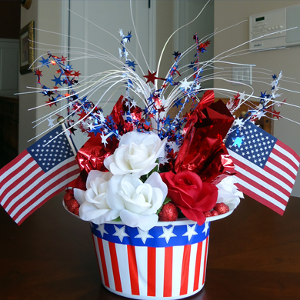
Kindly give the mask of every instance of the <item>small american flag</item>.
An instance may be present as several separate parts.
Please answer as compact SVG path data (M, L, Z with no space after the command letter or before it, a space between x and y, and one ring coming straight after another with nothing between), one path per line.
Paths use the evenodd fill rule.
M48 142L62 132L62 127L60 126L54 129L34 144L25 150L18 156L8 164L0 170L0 203L17 224L21 224L25 219L52 197L64 189L70 181L75 179L79 175L79 170L68 140L64 134L59 136L48 144Z
M209 228L208 222L200 226L192 221L179 221L172 224L173 225L156 226L148 231L143 231L138 228L133 228L125 225L113 224L111 223L91 226L99 267L102 283L108 290L126 297L140 299L156 298L160 299L165 298L176 299L189 296L198 292L203 286L205 282L207 256L208 252Z
M260 128L248 121L247 121L241 130L235 130L228 136L225 144L232 158L235 165L237 184L238 188L247 195L282 215L284 212L295 182L299 166L300 159L296 152L286 145Z

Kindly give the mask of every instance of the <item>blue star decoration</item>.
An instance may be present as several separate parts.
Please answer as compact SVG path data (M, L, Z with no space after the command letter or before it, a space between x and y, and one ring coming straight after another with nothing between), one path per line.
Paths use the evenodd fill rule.
M61 79L61 73L59 77L55 77L55 76L54 74L54 79L50 79L53 81L54 81L56 87L58 84L62 86L62 82L63 82Z
M50 65L49 58L45 59L46 58L42 57L42 60L38 61L42 63L42 67L46 65L49 69L49 63Z

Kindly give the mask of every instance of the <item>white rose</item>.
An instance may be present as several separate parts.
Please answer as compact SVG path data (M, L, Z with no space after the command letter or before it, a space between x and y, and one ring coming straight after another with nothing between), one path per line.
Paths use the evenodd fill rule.
M111 209L107 203L107 199L106 195L108 183L112 175L111 173L107 172L102 172L95 170L89 171L88 177L86 182L86 186L87 190L85 191L78 189L74 188L74 195L75 199L79 202L80 206L79 211L79 215L81 219L87 221L91 221L96 224L100 224L115 219L119 216L118 211Z
M154 172L144 183L135 176L130 174L124 175L117 175L112 177L108 184L107 195L107 202L110 207L115 210L118 210L121 219L123 223L131 227L138 227L143 230L148 230L155 226L158 220L158 216L156 213L163 203L168 191L166 184L162 180L158 173Z
M162 157L165 155L164 152L166 141L167 140L161 141L158 135L151 132L147 133L142 133L134 131L135 132L129 132L122 136L120 141L119 146L115 151L114 154L108 157L104 161L104 165L112 174L117 175L122 175L131 173L138 177L148 173L158 164L155 162L158 157Z
M216 186L218 189L218 196L217 203L223 202L224 203L229 206L229 209L232 210L236 208L240 202L240 198L244 198L243 193L239 191L235 185L236 181L237 182L234 176L227 176L218 184Z

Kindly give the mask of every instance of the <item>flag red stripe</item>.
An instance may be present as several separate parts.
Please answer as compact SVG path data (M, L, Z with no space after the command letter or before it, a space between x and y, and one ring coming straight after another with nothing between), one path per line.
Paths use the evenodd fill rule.
M300 158L298 154L292 149L283 143L279 140L277 140L276 144L287 151L288 152L293 156L294 156L295 160L298 160L296 161L300 162ZM282 155L284 155L285 158L283 159L285 160L290 164L293 166L294 166L295 170L298 170L299 166L293 160L286 156L286 155L280 153L277 149L273 149L273 151L277 151L275 153L282 158ZM280 154L277 154L278 153Z
M195 291L199 289L199 284L200 272L201 262L202 250L202 246L203 242L199 242L197 246L196 260L195 269L195 275L194 286L193 291Z
M173 252L173 248L171 247L166 247L165 250L165 254L164 273L164 288L163 297L171 297L172 295L172 272Z
M156 296L156 248L152 247L147 247L148 254L147 263L147 295L150 296Z
M244 170L245 170L251 174L262 182L262 185L264 185L264 182L268 184L278 190L284 194L288 196L290 195L290 192L285 189L275 182L262 174L251 168L240 161L238 161L235 159L233 159L234 164ZM290 188L291 183L285 179L284 183L286 183ZM236 173L239 175L237 176L243 175L241 173ZM248 182L248 176L247 179L246 181ZM272 174L273 176L275 175L273 174ZM277 177L279 176L274 176Z
M40 173L40 174L39 178L43 176L43 179L35 185L21 198L13 205L15 206L13 207L18 206L28 199L33 193L32 189L35 192L41 189L40 193L33 198L35 199L41 196L54 187L54 184L58 184L58 183L68 179L70 177L77 174L78 173L78 169L76 169L64 175L60 175L62 174L63 171L76 165L76 161L72 161L67 164L63 165L52 173ZM49 184L53 178L58 175L62 176L57 178L55 182ZM19 193L23 192L24 188L21 184L18 193ZM9 209L8 213L11 214L13 213L13 209ZM14 216L20 214L20 212L17 212ZM24 206L29 207L28 203ZM16 197L16 193L15 192L14 197L15 198ZM29 203L33 203L32 199Z
M239 189L241 191L250 197L254 199L264 205L268 207L274 211L281 215L283 215L284 212L285 211L280 208L267 200L263 198L259 195L258 195L254 192L251 190L250 190L239 184L236 184L236 185Z
M205 250L204 265L203 276L202 285L204 285L206 276L206 270L207 262L208 246L209 237L207 237L206 240Z
M13 204L12 204L15 199L16 201L16 197L18 197L20 193L20 188L16 190L13 194L8 197L4 205L3 206L10 215L20 203L20 199ZM21 192L22 192L27 188L30 186L39 178L45 173L40 169L40 171L27 182L26 183L25 185L22 184L23 187ZM28 177L28 173L32 173L30 171L26 173L23 175ZM30 189L30 193L32 192Z
M266 165L265 164L264 170L270 174L271 174L284 183L292 190L294 184L285 177L276 172L270 167ZM287 195L291 194L285 189L280 186L282 185L278 185L277 183L277 185L276 188L281 191L285 191L289 194ZM270 180L273 183L274 187L276 183L274 181ZM279 186L279 188L277 188L277 186Z
M37 209L56 194L65 189L65 185L59 188L55 189L55 188L59 183L64 181L67 180L74 175L78 174L78 170L76 168L75 170L60 177L54 182L50 184L49 183L49 178L47 177L41 181L38 185L34 187L35 191L42 187L45 189L41 189L40 193L37 195L32 199L17 212L12 218L15 220L29 207L38 200L49 191L53 189L52 193L46 197L43 201L34 207L32 209L26 216L26 218L30 215ZM31 193L32 195L32 191L29 191L29 192L20 199L19 198L18 204L22 204ZM57 170L52 175L54 176L59 174L62 170L63 169L64 170L66 165L63 166L63 167ZM75 163L71 163L69 164L73 164ZM9 212L10 214L13 212ZM17 223L21 224L20 222Z
M36 170L40 167L36 164L29 170L23 174L20 178L15 181L14 182L14 187L15 187L21 183L22 183L21 187L8 197L7 198L3 206L8 213L9 213L14 210L14 208L18 205L18 201L14 204L8 209L7 208L9 205L20 193L19 189L21 188L23 190L29 186L33 183L40 177L45 173L40 169L40 171L34 176L29 180L26 182L22 182L30 175ZM10 186L6 189L5 189L1 196L3 200L3 202L5 197L11 190L11 186ZM19 170L18 170L19 173L23 171Z
M29 151L25 150L24 151L19 154L19 155L6 165L2 168L1 167L0 173L0 177L3 174L11 168L21 160L29 153L27 152Z
M139 295L138 273L137 266L136 255L135 251L135 247L131 245L127 245L129 271L130 277L131 287L131 291L132 295Z
M102 271L103 271L104 281L105 286L109 287L109 283L107 270L105 258L104 252L102 239L100 238L98 238L98 244L100 256Z
M183 258L182 262L181 279L180 295L184 295L187 294L188 287L189 273L190 255L191 249L191 245L185 245L184 248Z
M31 174L31 169L27 166L33 162L32 167L36 163L32 158L31 156L28 156L27 160L22 162L22 163L16 170L9 172L6 173L4 178L1 178L0 186L1 196L1 204L2 206L6 205L7 199L4 204L4 196L9 192L11 188L13 182L13 187L15 187L19 176L23 178L28 175L26 174ZM24 169L28 168L26 171Z
M275 193L264 187L264 181L258 182L252 180L248 177L240 173L237 173L236 176L237 177L253 186L258 189L262 192L268 195L276 200L282 204L286 206L287 205L287 201ZM285 195L289 196L289 192L288 194L285 190ZM254 193L256 194L255 191ZM248 195L247 192L246 194Z
M108 241L111 260L112 268L116 291L121 292L122 292L122 288L120 276L118 262L116 250L115 245L115 243L109 242Z
M16 220L20 214L24 212L29 206L39 200L41 196L43 196L44 193L42 193L38 196L33 199L35 200L31 200L31 203L29 203L23 207L23 209L18 212L13 218L14 222L15 220L17 224L20 225L34 212L49 200L51 199L57 194L65 190L67 184L65 184L65 185L59 188L53 189L51 194L50 194L42 201L38 204L36 205L29 211L17 222ZM66 175L65 177L68 179L72 177L74 175L78 176L78 170L74 170L73 172ZM61 178L60 182L65 180ZM59 182L55 183L58 184Z
M284 172L288 175L293 179L295 180L295 179L297 175L296 175L287 167L283 165L274 159L275 158L269 157L268 162L269 162ZM275 173L279 175L276 177L283 177L281 178L285 179L285 177L279 173L275 170L272 172L277 172ZM290 182L290 185L291 183L289 179L288 182ZM267 167L267 166L268 165L264 166Z

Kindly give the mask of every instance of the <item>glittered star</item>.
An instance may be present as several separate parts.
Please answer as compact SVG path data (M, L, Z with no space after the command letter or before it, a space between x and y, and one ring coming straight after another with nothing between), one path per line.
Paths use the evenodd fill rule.
M244 100L245 100L245 95L246 97L245 92L243 92L239 94L241 95L239 97L241 101Z
M242 128L244 126L245 120L241 118L238 119L237 118L234 122L234 125L239 126L237 127Z
M163 80L167 80L164 78L159 78L155 76L156 74L156 72L152 73L148 70L148 75L144 75L143 77L147 78L147 79L146 83L151 82L154 84L154 80L158 79Z
M49 63L50 65L49 58L45 59L46 58L42 57L42 60L38 61L42 63L42 67L46 65L49 69Z
M181 83L180 88L183 89L185 91L190 88L190 87L192 83L193 82L188 82L186 78L184 78L184 80L179 82Z
M273 116L277 118L278 120L283 117L280 116L280 112L273 110L272 112Z
M35 72L35 75L39 76L43 76L42 73L43 72L38 69L37 69L33 72Z
M205 227L202 232L203 234L204 232L206 236L209 228L209 223L207 222L205 222Z
M118 228L115 224L114 227L116 232L112 235L115 236L117 236L120 240L122 242L124 237L129 237L129 236L125 231L125 226L124 226L120 228Z
M173 51L175 52L173 54L175 59L181 55L182 54L177 51Z
M130 42L131 36L132 38L131 32L132 31L128 32L128 35L123 38L124 42Z
M259 120L262 118L260 117L264 117L266 113L266 112L262 110L258 112L256 116L258 119Z
M232 138L232 139L234 142L232 146L236 146L234 147L238 146L240 148L243 142L243 137L237 136L239 137Z
M154 80L156 79L155 74L156 76L156 72L152 73L148 70L148 75L144 75L143 77L147 78L147 79L146 83L151 82L154 84Z
M134 70L135 70L135 66L136 66L135 62L130 60L127 60L126 63L128 66L128 67L132 67L133 69Z
M193 235L198 235L198 234L195 230L195 228L197 224L194 224L191 228L188 224L187 227L187 231L184 235L183 233L183 236L187 236L188 237L188 241L190 241Z
M135 238L140 238L143 242L145 244L147 239L149 238L153 238L154 237L147 233L150 231L144 231L139 228L138 229L137 227L139 234L134 237Z
M101 137L101 142L104 144L105 148L108 142L107 141L107 136L105 136L102 132Z
M167 243L168 243L171 237L175 237L178 236L173 233L174 226L170 227L169 229L165 227L163 227L163 232L165 232L158 237L161 238L165 238L166 242Z
M48 125L51 129L54 125L54 123L55 119L53 119L50 117L46 120L48 120Z
M59 77L55 77L55 76L54 74L54 79L50 79L55 82L55 86L59 85L58 84L62 86L62 82L63 82L61 79L61 75L60 73Z

